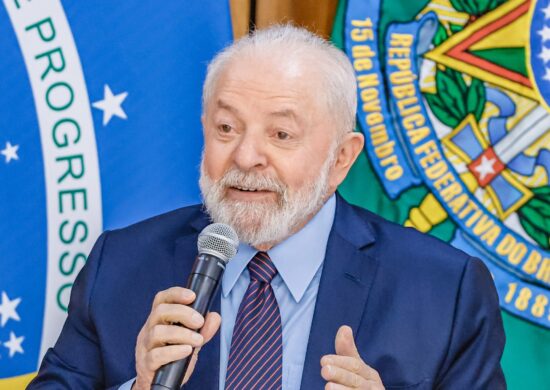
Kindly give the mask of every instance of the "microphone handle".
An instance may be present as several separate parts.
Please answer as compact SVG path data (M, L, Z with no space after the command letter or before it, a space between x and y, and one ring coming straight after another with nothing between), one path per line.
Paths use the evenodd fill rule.
M203 316L207 314L213 298L218 290L221 278L225 269L225 263L216 257L208 254L199 254L189 278L187 287L195 292L196 296L195 300L190 306ZM169 363L159 368L156 373L152 383L151 390L179 390L183 380L194 351L190 355L183 359Z

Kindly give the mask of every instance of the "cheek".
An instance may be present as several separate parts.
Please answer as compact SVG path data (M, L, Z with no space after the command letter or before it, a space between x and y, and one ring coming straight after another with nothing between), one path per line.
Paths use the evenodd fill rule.
M216 181L220 179L230 166L230 152L225 148L220 147L214 143L207 143L204 148L203 161L203 166L206 173L212 180Z
M285 183L290 189L295 191L302 188L304 185L308 184L317 179L320 168L311 159L306 156L294 156L290 158L281 159L277 164L276 168L279 179Z

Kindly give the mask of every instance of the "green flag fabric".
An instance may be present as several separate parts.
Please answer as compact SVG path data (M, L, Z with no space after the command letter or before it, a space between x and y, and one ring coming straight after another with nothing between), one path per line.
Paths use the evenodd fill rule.
M333 42L346 52L355 69L358 88L357 130L365 134L366 146L339 191L350 202L364 207L390 220L435 236L483 260L492 274L498 291L507 340L502 363L509 389L550 389L550 188L550 0L341 0L334 25Z

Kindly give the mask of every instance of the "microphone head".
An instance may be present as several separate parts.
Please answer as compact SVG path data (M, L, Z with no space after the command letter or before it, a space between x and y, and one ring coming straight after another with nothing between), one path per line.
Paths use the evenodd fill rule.
M214 223L205 227L198 236L197 246L198 245L198 254L209 254L217 257L227 263L230 259L236 255L239 243L238 237L233 228L228 225L220 223Z

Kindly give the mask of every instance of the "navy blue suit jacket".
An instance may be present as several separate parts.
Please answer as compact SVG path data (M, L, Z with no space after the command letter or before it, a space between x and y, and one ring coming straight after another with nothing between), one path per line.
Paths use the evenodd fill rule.
M324 354L334 353L334 338L339 326L346 324L352 327L360 353L365 362L377 370L387 388L426 389L495 389L506 388L499 361L505 344L497 296L490 274L482 262L433 238L388 222L365 210L350 205L338 196L334 223L329 239L304 366L302 389L323 389L325 384L320 375L320 359ZM79 275L73 288L67 321L55 346L46 353L37 378L30 384L31 389L72 389L115 388L136 375L134 354L136 338L148 315L155 293L176 285L184 286L197 252L196 245L198 233L210 222L199 205L180 209L119 230L104 233L98 240L85 266ZM219 363L219 335L201 350L196 370L185 389L218 389ZM219 295L212 310L219 310Z

